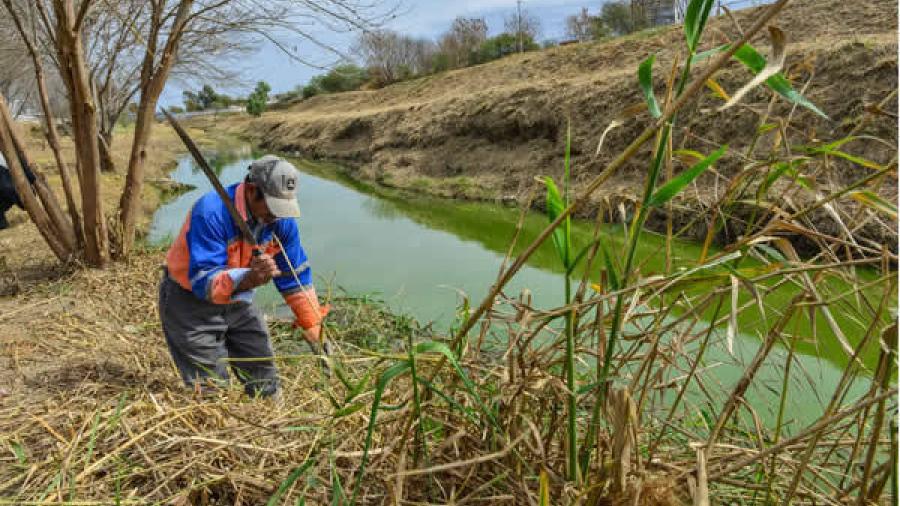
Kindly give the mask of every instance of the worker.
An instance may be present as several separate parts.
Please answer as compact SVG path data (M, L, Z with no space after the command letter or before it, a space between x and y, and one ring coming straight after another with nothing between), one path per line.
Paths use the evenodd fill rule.
M293 165L283 159L270 155L252 162L243 182L226 187L226 192L254 235L261 254L255 256L251 245L246 242L218 193L212 191L199 198L188 214L177 238L168 251L159 291L159 312L166 341L174 362L187 386L202 392L214 391L229 381L229 367L242 383L247 395L280 398L279 382L269 335L261 312L252 302L254 289L272 280L295 316L295 327L303 328L304 336L314 348L320 343L321 321L327 308L320 307L307 257L301 243L296 219L300 214L296 194L300 175Z

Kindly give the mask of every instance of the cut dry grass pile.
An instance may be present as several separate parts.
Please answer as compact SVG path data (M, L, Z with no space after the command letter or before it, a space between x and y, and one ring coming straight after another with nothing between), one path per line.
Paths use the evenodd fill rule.
M259 504L297 464L327 449L336 469L346 470L358 459L364 418L359 414L334 419L328 395L339 395L324 382L315 358L280 326L274 332L285 396L282 405L247 399L237 386L214 397L200 398L183 389L165 348L155 309L160 253L137 255L129 265L117 265L105 272L80 271L17 296L13 311L0 314L3 372L0 376L0 496L5 504L76 501L182 504ZM364 342L389 334L403 322L387 315L376 305L338 299L332 334L342 342ZM362 375L378 356L361 356L343 361L348 375ZM328 486L320 484L310 489L308 497L326 497ZM21 333L12 328L12 323L30 322Z

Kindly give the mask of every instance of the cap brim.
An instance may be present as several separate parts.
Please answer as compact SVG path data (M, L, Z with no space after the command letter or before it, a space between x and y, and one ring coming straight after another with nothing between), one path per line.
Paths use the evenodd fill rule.
M298 203L295 199L283 199L264 195L266 203L271 213L278 218L296 218L300 217L300 211Z

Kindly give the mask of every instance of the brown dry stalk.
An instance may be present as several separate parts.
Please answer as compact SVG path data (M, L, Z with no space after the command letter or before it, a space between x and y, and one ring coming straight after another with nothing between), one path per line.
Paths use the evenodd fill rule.
M805 440L812 435L827 428L837 422L881 401L897 395L899 389L895 387L874 397L864 399L850 407L837 412L830 416L822 418L796 436L782 441L759 452L737 460L710 475L710 481L715 481L759 460Z

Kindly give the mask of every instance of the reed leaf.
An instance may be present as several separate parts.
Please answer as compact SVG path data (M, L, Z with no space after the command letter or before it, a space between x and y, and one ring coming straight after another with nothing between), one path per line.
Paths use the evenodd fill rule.
M657 100L654 93L652 78L652 67L655 60L655 55L651 55L639 65L638 74L639 83L645 98L649 113L655 118L659 118L662 114Z
M898 217L898 211L897 206L892 203L887 201L871 191L867 190L859 190L848 193L848 196L866 206L883 213L896 220Z
M691 0L685 12L684 27L686 41L688 49L691 53L694 53L699 43L711 10L714 4L714 0Z
M294 483L309 470L316 461L315 459L311 457L305 462L290 472L286 478L281 483L275 492L269 499L266 504L266 506L276 506L285 492L292 487Z
M648 206L653 207L661 206L670 200L681 191L720 158L724 155L728 147L724 145L689 169L683 172L658 189L656 191L648 201Z
M830 145L808 149L809 154L818 155L816 154L832 156L843 159L860 166L874 170L882 170L884 166L875 162L840 150Z
M772 90L790 102L808 109L824 119L829 119L827 115L813 103L793 88L783 73L779 72L765 80L765 84ZM762 72L766 66L768 60L750 44L744 44L734 53L733 58L740 62L755 74ZM701 62L719 53L726 51L730 48L730 44L725 44L694 55L690 60L692 64Z
M799 105L808 109L823 118L828 119L828 116L815 105L798 92L794 90L789 81L780 72L766 79L765 83L771 89L793 104ZM734 58L741 62L755 74L762 72L766 65L766 59L754 48L749 44L744 44L734 53Z
M562 197L557 186L552 178L548 176L544 178L544 182L547 188L546 203L547 214L550 222L553 222L565 208ZM567 264L566 260L568 256L566 249L567 245L565 239L565 230L559 227L554 230L552 237L555 248L563 265Z
M384 371L379 378L375 389L370 416L363 448L363 454L359 468L356 474L356 483L354 487L354 492L351 500L351 504L356 504L356 499L358 495L365 472L377 417L377 413L380 405L383 394L390 382L399 376L410 371L411 365L408 361L404 360L395 364Z

